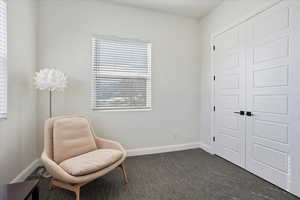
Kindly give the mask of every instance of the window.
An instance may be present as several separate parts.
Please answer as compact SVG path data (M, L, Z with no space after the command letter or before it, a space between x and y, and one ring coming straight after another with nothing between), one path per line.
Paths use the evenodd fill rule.
M7 116L7 7L6 3L7 4L5 0L0 0L0 119L6 118Z
M151 44L146 42L137 41L131 40L98 38L94 37L92 41L93 45L92 68L93 75L92 86L92 108L95 110L108 110L151 109Z

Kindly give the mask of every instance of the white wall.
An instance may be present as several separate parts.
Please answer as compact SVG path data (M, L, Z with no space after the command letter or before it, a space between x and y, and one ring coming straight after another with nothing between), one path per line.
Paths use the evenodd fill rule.
M201 40L200 44L201 50L200 49L201 63L201 70L200 74L201 86L201 118L200 116L201 127L200 140L202 144L209 146L211 145L211 117L211 90L212 86L211 65L211 35L221 31L237 22L245 16L251 15L254 12L262 8L265 8L279 1L277 0L240 0L238 1L225 1L218 7L214 10L206 17L200 21L200 27L199 25L200 33L199 37Z
M35 0L8 0L8 73L9 77L8 86L8 119L0 122L0 184L8 183L13 179L37 157L36 116L36 93L32 86L32 78L36 65L36 53L35 49L36 43L36 34L35 23L36 5Z
M119 141L128 149L151 147L198 142L200 129L200 84L199 35L198 22L192 19L164 14L157 12L105 3L97 0L41 0L39 8L39 24L38 55L39 59L38 66L42 68L47 67L55 67L65 72L69 77L70 81L69 88L63 93L55 95L55 115L72 114L85 114L91 119L96 131L97 135ZM153 44L153 93L153 110L146 112L141 111L105 112L95 112L91 111L89 102L91 69L91 40L92 34L111 35L127 38L150 40ZM46 93L39 93L38 122L39 131L42 131L43 120L47 118L48 110L48 98Z

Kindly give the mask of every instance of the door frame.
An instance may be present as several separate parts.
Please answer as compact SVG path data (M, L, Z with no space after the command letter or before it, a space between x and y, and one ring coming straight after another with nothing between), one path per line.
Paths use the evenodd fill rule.
M209 81L211 85L210 109L211 110L210 121L211 119L210 128L210 144L209 153L214 154L216 154L216 145L214 141L213 141L215 130L215 114L214 110L215 102L215 83L214 78L215 74L214 63L214 50L215 38L221 34L227 31L236 27L252 18L277 5L284 0L278 0L272 3L266 3L262 5L259 9L257 9L250 13L240 18L233 23L224 27L218 31L212 34L211 33L210 44L210 64L210 74Z

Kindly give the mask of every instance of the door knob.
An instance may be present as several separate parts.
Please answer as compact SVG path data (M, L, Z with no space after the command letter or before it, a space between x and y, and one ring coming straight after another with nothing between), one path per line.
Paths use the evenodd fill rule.
M247 110L246 115L250 117L255 115L250 111L248 111Z
M244 115L246 113L244 111L240 111L238 112L234 112L235 114Z

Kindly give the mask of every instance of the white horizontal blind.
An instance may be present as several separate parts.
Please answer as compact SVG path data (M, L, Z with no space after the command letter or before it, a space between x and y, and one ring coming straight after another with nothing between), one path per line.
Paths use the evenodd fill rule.
M93 43L92 72L92 108L98 110L98 109L105 110L138 109L147 109L151 108L151 44L144 42L130 40L98 38L94 37L92 43Z
M2 117L2 119L7 117L7 4L6 0L0 0L0 120Z

